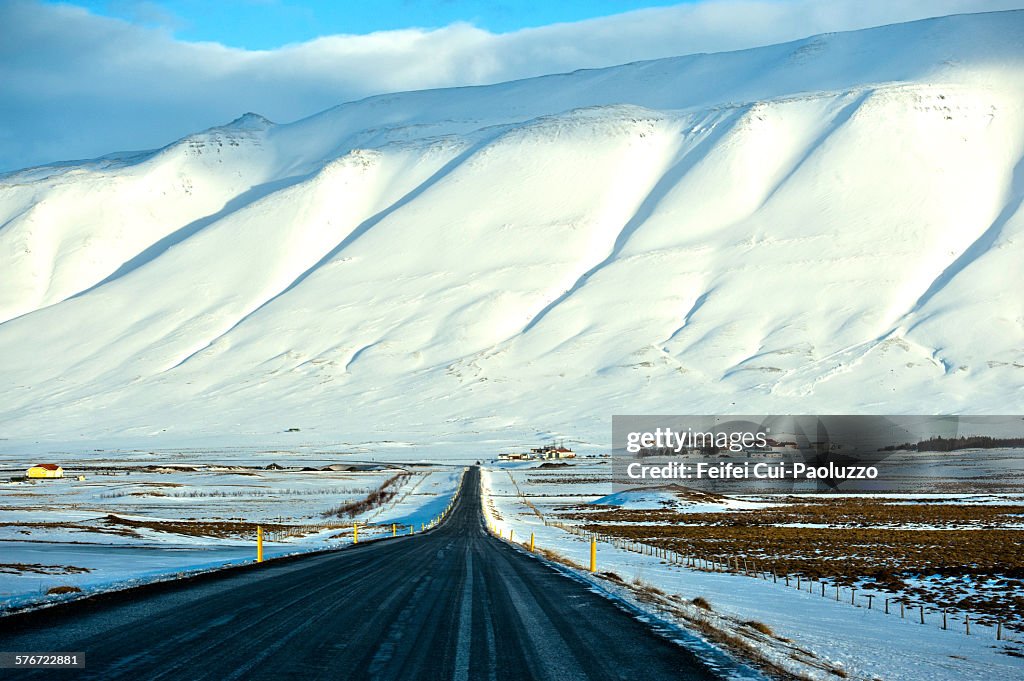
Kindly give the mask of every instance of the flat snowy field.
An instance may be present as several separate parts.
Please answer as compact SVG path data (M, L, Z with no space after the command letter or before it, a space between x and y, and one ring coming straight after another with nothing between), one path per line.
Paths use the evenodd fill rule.
M656 556L641 554L600 541L597 550L598 573L610 572L640 590L653 585L670 599L641 602L640 606L671 622L674 609L711 624L757 649L769 662L813 678L837 678L828 668L839 668L852 679L963 679L1024 678L1024 634L1004 631L1011 641L997 642L994 628L972 623L971 636L965 635L962 614L951 612L948 631L941 628L942 613L926 611L926 625L919 624L917 608L908 609L906 619L899 618L899 605L892 604L890 616L883 613L885 593L868 589L858 590L858 606L850 605L850 589L842 588L842 600L836 603L831 586L822 599L817 582L811 594L780 583L738 574L693 569ZM607 459L576 459L569 468L537 469L538 462L489 464L483 478L488 513L495 530L519 543L528 543L532 532L537 547L585 567L589 564L589 539L544 522L564 521L568 508L597 502L635 509L683 508L692 513L763 509L780 503L763 494L751 499L731 497L716 503L688 502L671 493L655 491L628 492L611 495L610 466ZM1024 494L1010 495L969 495L968 503L1022 504ZM602 588L635 603L638 593L614 581L600 580ZM743 624L753 621L768 625L773 635L765 636ZM910 503L923 495L888 495L887 501ZM711 603L711 613L692 605L691 600L700 597ZM940 495L943 503L957 503L965 495ZM879 594L869 611L864 595Z
M181 452L122 452L110 458L95 454L66 465L65 478L53 480L10 480L25 471L23 462L0 458L0 608L59 599L45 593L53 587L71 586L90 593L256 559L256 524L265 527L265 557L351 545L353 523L360 523L360 540L391 536L393 523L404 533L418 530L443 510L457 487L463 467L446 465L385 465L327 457L319 460L287 452L215 453ZM382 504L337 515L338 506L362 500L397 475L403 475L387 488L394 493ZM366 470L318 470L332 464Z

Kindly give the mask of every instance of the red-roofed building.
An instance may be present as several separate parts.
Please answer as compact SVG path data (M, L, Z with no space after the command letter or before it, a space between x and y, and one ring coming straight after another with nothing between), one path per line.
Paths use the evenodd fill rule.
M63 478L63 470L61 466L56 464L38 464L27 469L27 477L32 478Z

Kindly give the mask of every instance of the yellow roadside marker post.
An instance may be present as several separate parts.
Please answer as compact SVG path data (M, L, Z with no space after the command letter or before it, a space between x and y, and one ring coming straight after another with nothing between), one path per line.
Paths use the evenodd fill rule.
M414 525L410 524L409 527L409 533L410 535L414 534Z
M353 527L353 544L357 544L358 542L358 524L354 522Z
M592 573L596 572L596 539L592 537L591 541L590 552L590 572Z
M513 540L514 533L514 529L509 528L511 529L510 530L509 541L512 542Z
M397 524L393 523L392 527L392 531L393 537L397 536Z
M530 552L534 552L535 545L534 540L535 542L534 534L535 533L531 532L530 539L530 549L529 547Z
M263 535L262 526L257 526L257 562L263 562Z

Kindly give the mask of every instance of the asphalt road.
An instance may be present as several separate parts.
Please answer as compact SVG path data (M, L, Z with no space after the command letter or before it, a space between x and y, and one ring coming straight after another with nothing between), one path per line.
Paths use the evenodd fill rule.
M648 681L715 678L686 649L663 638L608 599L485 533L480 507L479 471L470 469L454 511L441 527L422 535L370 543L283 564L266 563L258 568L57 612L0 618L0 651L85 651L87 668L42 672L2 670L3 678L148 679L259 679L480 680L539 679L554 681L633 679Z

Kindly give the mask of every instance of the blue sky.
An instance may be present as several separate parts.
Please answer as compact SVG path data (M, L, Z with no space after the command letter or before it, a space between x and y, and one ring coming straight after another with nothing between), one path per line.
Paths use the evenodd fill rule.
M643 8L687 4L674 0L553 0L513 1L462 0L318 0L307 2L284 0L92 0L70 3L86 8L96 14L123 19L139 24L169 28L179 39L193 41L215 41L229 46L250 49L270 49L332 34L359 34L407 28L437 28L463 21L495 33L504 33L521 29L602 17Z

